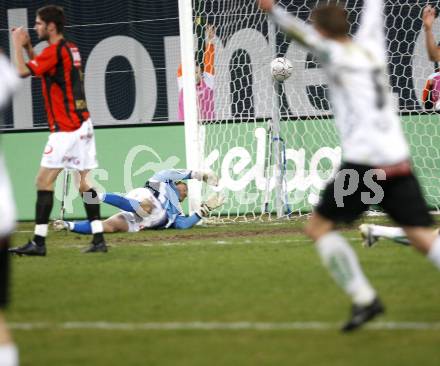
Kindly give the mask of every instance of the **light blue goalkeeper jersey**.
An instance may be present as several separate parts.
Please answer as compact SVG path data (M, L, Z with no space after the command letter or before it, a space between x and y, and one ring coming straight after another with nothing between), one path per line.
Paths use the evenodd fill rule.
M189 217L184 218L182 208L179 199L179 192L176 186L176 182L183 180L191 179L191 175L192 171L190 170L168 169L170 170L164 170L157 173L147 182L151 183L159 183L157 191L159 193L157 198L160 202L162 206L166 211L168 219L167 227L184 225L188 218L191 221L200 220L200 216L194 214Z

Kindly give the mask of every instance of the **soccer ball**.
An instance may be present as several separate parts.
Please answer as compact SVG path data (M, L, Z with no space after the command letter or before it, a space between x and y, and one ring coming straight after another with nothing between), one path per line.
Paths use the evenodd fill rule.
M283 57L278 57L272 61L270 65L271 67L271 72L273 79L279 82L281 82L287 79L291 76L293 69L292 63L287 59Z

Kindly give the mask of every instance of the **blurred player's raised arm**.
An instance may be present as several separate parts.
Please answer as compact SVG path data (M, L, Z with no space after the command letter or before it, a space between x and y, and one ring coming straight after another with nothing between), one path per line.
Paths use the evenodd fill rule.
M364 5L363 10L361 16L360 25L356 35L357 39L361 39L370 40L368 39L380 40L384 39L384 30L383 7L383 0L364 0Z
M206 32L206 46L204 52L204 69L202 74L203 82L197 84L199 110L200 118L211 120L215 118L214 96L215 78L215 70L214 66L215 62L215 47L214 42L215 34L215 28L212 24L207 24L205 34Z
M360 25L355 37L357 41L361 42L366 47L379 59L385 62L386 58L386 47L384 27L385 27L383 12L383 0L365 0L363 11L361 15Z
M285 9L280 6L274 4L273 0L260 0L259 5L262 10L270 13L273 20L281 29L285 33L291 38L308 48L314 51L325 51L326 46L326 42L312 26L286 12Z
M204 51L204 78L208 73L208 76L214 77L215 73L215 67L214 69L215 59L215 47L214 43L215 31L215 26L208 24L206 27L206 47ZM213 81L208 85L212 88Z
M422 15L423 25L425 32L425 38L426 46L429 57L431 61L440 61L440 49L436 43L432 28L435 18L435 9L429 5L424 8Z
M19 83L19 79L15 69L13 67L10 62L5 55L4 56L0 49L0 70L1 74L0 93L0 107L1 109L8 100L10 96L14 90L18 87Z

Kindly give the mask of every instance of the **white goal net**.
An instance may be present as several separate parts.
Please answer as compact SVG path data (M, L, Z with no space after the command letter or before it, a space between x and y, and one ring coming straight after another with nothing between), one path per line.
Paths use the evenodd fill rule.
M213 87L214 94L210 114L203 110L213 97L198 88L198 132L201 145L200 164L221 174L222 188L227 197L227 204L219 215L233 220L283 216L308 212L317 200L320 192L339 164L341 152L332 117L325 77L319 65L309 52L287 39L256 6L255 1L237 0L216 1L193 0L194 31L197 36L195 47L196 61ZM419 1L415 4L405 1L389 1L385 3L384 11L389 63L389 77L391 88L413 155L413 159L431 207L437 209L440 205L440 187L438 183L440 176L440 140L439 117L435 112L424 107L421 98L425 82L435 68L426 55L420 10L429 2ZM293 65L293 75L281 85L273 83L269 66L271 61L278 56L286 57ZM312 8L317 5L317 1L281 0L281 4L293 14L307 21ZM345 1L352 27L350 33L355 34L362 14L362 0ZM213 75L206 75L207 52L214 48ZM440 27L437 21L434 31L440 39ZM215 37L210 36L212 27L215 31Z

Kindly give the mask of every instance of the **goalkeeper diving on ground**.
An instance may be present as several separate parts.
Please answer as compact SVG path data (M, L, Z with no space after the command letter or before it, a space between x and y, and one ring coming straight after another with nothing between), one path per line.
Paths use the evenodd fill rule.
M115 214L103 222L104 233L125 232L138 232L142 230L171 228L180 229L188 229L194 226L205 216L223 204L224 198L215 192L207 200L203 201L198 211L189 216L184 215L181 205L188 193L187 185L183 180L192 179L202 181L212 186L217 186L219 179L215 173L209 172L171 169L158 172L146 182L144 188L137 188L129 192L125 196L113 193L100 193L99 198L103 202L121 209L121 212ZM89 221L68 221L56 220L53 225L55 230L69 230L76 233L85 234L91 234L91 226Z

